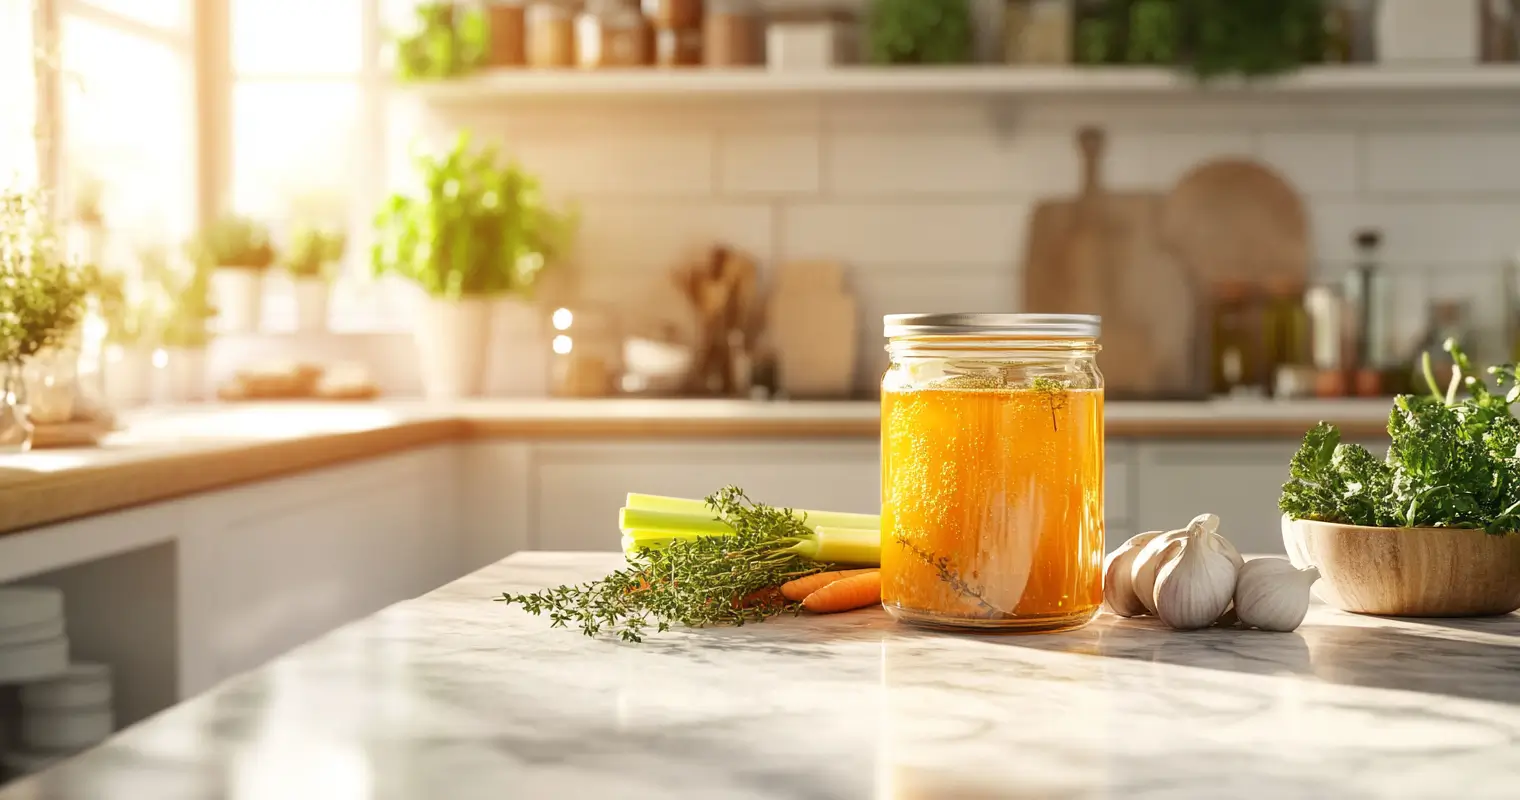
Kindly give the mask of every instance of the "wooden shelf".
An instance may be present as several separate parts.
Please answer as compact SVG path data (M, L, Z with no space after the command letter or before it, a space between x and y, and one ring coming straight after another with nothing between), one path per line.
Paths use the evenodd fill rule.
M1520 94L1520 66L1498 65L1440 68L1411 68L1371 65L1311 68L1285 77L1248 82L1230 78L1202 85L1186 74L1157 68L968 66L964 67L847 67L811 72L773 72L762 69L717 69L582 71L491 70L455 80L400 85L431 102L476 101L487 98L626 97L710 97L870 95L977 95L1054 98L1103 96L1180 97L1237 96L1243 95L1334 96L1425 94Z

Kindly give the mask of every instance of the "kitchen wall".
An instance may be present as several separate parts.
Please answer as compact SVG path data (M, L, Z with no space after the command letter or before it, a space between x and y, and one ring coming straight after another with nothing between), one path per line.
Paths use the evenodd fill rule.
M879 321L884 312L1019 309L1026 216L1040 198L1074 192L1078 181L1073 129L1089 122L1107 127L1110 141L1104 179L1114 188L1167 190L1191 165L1215 156L1250 155L1279 168L1305 197L1312 221L1318 276L1333 280L1353 257L1352 232L1365 225L1382 227L1392 282L1393 326L1400 349L1421 333L1428 299L1448 296L1468 299L1477 322L1480 353L1502 356L1501 270L1520 246L1520 109L1466 97L1304 99L1227 94L1161 99L1138 97L1109 102L941 97L707 100L480 99L465 106L427 107L414 98L392 105L392 175L404 174L404 146L414 131L440 141L462 126L501 144L539 174L554 193L577 198L585 214L574 289L583 302L603 304L634 317L685 315L663 274L696 246L718 240L745 249L767 265L787 259L842 259L862 304L858 385L869 388L883 366Z

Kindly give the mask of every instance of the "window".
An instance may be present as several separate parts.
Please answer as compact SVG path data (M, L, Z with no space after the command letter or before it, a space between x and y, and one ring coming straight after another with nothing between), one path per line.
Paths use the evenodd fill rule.
M33 69L32 14L29 2L0 2L0 105L5 111L0 117L0 187L8 187L15 183L35 181L36 177L34 126L36 106L35 81Z
M367 272L371 219L385 181L381 169L385 81L379 70L381 0L231 0L232 45L231 196L234 209L269 222L279 240L295 225L309 222L343 225L350 235L348 251L333 293L332 324L339 330L394 329L404 318L405 298L390 285L369 280ZM291 311L278 290L269 299L269 322L277 328Z

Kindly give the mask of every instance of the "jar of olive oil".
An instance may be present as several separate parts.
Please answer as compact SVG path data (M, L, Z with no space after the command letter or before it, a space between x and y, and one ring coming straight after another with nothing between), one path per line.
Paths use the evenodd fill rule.
M884 325L891 362L882 382L882 598L889 613L902 621L936 627L1035 632L1077 628L1092 619L1102 603L1104 468L1103 378L1096 365L1100 320L1096 316L1013 314L887 315Z

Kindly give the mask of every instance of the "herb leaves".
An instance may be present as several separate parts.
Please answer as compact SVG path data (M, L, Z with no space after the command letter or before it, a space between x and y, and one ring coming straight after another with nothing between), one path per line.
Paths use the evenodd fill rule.
M1377 527L1433 527L1480 528L1495 533L1520 530L1520 424L1510 406L1520 398L1514 365L1488 368L1498 392L1480 377L1460 348L1450 341L1445 344L1455 365L1451 382L1443 391L1426 368L1431 395L1396 397L1387 428L1392 442L1386 460L1379 460L1360 445L1341 442L1339 430L1323 422L1309 431L1290 465L1290 479L1284 486L1278 506L1292 518Z
M549 616L554 627L576 626L588 637L608 630L628 642L639 642L650 627L662 632L677 624L692 627L760 622L776 614L801 611L801 604L789 602L770 590L792 579L827 570L829 565L809 560L792 548L813 535L804 522L790 511L752 502L740 489L730 486L705 499L716 518L733 529L733 534L675 542L662 549L641 549L628 555L629 566L598 581L558 587L528 594L504 594L497 600L518 605L531 614Z

